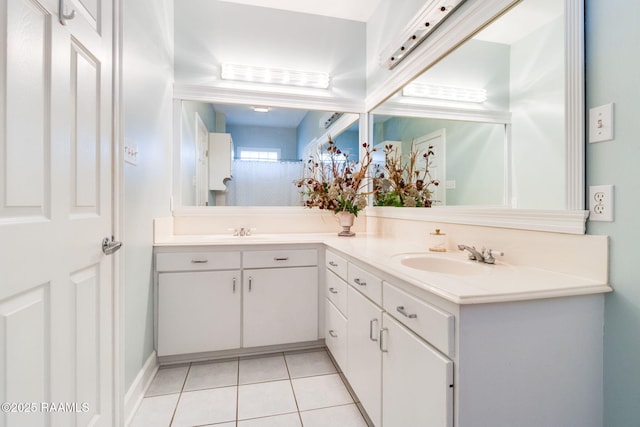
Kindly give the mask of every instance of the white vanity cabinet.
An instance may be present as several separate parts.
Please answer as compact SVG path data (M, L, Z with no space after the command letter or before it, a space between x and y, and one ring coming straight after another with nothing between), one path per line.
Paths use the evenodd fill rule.
M216 356L215 352L227 351L223 354L241 353L245 348L250 352L273 346L314 342L319 340L318 248L290 247L279 249L276 244L261 248L248 246L229 251L214 247L199 251L180 248L173 251L164 249L156 253L157 289L157 353L161 360L188 360L192 356L198 358Z
M240 347L241 276L239 252L182 252L173 254L163 253L156 255L156 269L158 273L157 300L157 352L159 356L218 351Z
M327 346L334 357L342 367L346 378L375 426L395 427L400 426L453 427L454 402L453 361L442 352L441 347L453 354L454 316L433 306L421 302L384 281L366 265L351 260L347 260L328 250L326 256L328 270L326 274L327 300ZM340 305L341 282L346 286L346 310L343 314L347 329L346 343L341 342L340 328L336 319L342 312L335 307ZM432 337L437 341L437 347L425 340ZM417 327L419 335L411 331L409 327ZM387 308L385 296L394 307ZM409 324L403 324L398 318L406 318ZM349 282L342 282L339 274ZM389 309L393 309L393 313L384 313ZM346 359L346 366L340 361Z

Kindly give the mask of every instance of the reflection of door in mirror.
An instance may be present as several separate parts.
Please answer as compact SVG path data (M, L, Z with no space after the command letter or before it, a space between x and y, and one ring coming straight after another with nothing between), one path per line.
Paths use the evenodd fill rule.
M417 166L418 170L424 170L428 169L432 179L438 181L440 185L432 187L432 195L431 199L435 204L446 205L446 193L445 189L446 173L446 155L445 151L446 143L446 129L443 128L418 138L414 142L414 149L418 152L417 161ZM423 154L427 153L430 147L435 154L429 158L428 164Z
M196 120L195 126L196 132L196 140L195 144L196 152L196 173L195 180L196 206L204 206L208 205L209 164L208 153L208 143L209 133L207 128L198 113L196 112L195 116Z

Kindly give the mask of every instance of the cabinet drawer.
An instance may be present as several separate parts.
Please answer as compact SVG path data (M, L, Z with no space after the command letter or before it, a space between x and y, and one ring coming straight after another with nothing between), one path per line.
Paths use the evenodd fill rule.
M381 306L382 304L382 280L376 276L368 272L355 264L349 263L348 266L348 282L356 289L361 292L377 304Z
M327 347L342 371L344 372L347 367L347 320L333 304L328 299L326 302L326 319L325 340Z
M326 296L336 307L343 315L347 316L347 290L348 286L346 282L329 270L326 275Z
M384 282L383 290L384 294L384 308L388 313L431 344L447 355L452 357L454 352L454 322L455 316L415 297L410 295L388 283Z
M243 268L262 268L283 267L306 266L317 266L317 249L287 249L285 250L246 251L242 254Z
M330 251L326 251L326 267L332 271L344 280L348 280L347 277L347 261L342 257Z
M227 270L240 268L240 252L178 252L174 253L156 253L156 270L160 272L167 271L188 271L211 270Z

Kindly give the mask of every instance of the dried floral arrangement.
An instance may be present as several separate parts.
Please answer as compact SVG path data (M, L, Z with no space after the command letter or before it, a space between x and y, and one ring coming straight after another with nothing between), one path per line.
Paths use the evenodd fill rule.
M363 143L364 153L360 162L351 160L348 153L344 153L338 148L333 140L329 136L328 143L321 148L318 156L313 156L307 161L303 176L296 184L304 197L304 205L309 208L316 207L333 211L337 213L342 212L349 212L357 216L358 212L367 206L367 195L371 193L366 191L369 181L368 171L372 161L371 151L367 143ZM327 154L325 159L323 153Z
M439 181L432 178L430 174L431 157L435 155L431 144L425 152L419 152L413 141L407 164L405 164L397 149L390 145L385 146L384 151L385 164L383 170L377 165L374 177L375 206L417 207L431 207L433 202L432 198L433 194L432 186L439 186ZM423 159L424 167L418 167L418 159Z

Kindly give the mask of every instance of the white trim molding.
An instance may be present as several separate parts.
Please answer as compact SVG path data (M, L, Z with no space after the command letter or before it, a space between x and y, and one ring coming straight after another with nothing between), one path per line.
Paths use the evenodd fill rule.
M159 365L155 350L154 350L145 363L127 392L124 398L124 412L125 426L129 426L131 423L135 414L143 399L146 391L149 387L159 368Z
M573 211L517 209L505 208L457 207L448 206L436 207L429 208L377 207L369 207L364 211L368 217L436 222L459 224L467 224L481 226L573 234L584 234L588 211L578 210Z
M327 111L335 111L355 113L364 113L364 102L360 100L341 98L316 90L307 90L307 92L281 92L252 90L248 89L228 88L216 86L206 86L175 84L173 93L174 99L216 103L250 105L267 105L271 107L292 108Z

